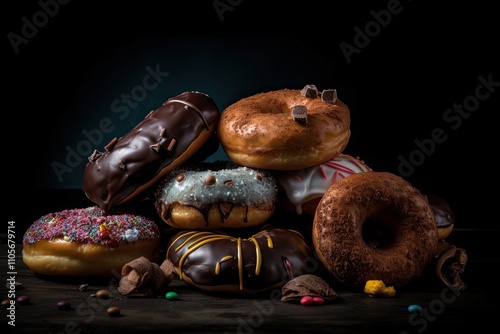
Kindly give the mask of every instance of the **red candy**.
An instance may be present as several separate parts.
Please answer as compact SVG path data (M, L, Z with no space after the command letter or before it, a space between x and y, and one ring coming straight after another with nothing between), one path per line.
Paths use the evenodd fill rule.
M313 303L314 303L314 301L312 297L310 296L305 296L301 298L300 303L302 305L309 305Z
M320 297L317 297L305 296L300 299L300 304L305 306L313 304L317 304L319 305L324 304L324 299Z
M320 297L313 297L313 300L315 304L320 304L320 305L324 303L324 299Z

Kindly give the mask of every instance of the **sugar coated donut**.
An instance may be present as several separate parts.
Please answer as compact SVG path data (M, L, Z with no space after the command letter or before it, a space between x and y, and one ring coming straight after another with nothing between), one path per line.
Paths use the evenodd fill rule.
M223 148L231 160L241 165L256 168L278 170L292 170L305 168L316 165L334 158L343 151L347 144L350 136L350 113L348 107L337 98L336 89L324 90L320 94L314 85L309 85L300 90L286 89L261 93L241 99L226 108L221 114L217 129L217 134Z
M155 206L159 215L166 223L175 228L196 230L197 229L209 230L224 228L237 228L254 226L263 224L273 215L276 206L278 189L275 179L267 171L239 166L228 166L224 169L223 164L216 162L200 164L198 168L181 167L173 171L159 183L156 193Z
M220 231L180 231L171 238L166 255L167 259L173 263L177 275L183 280L205 291L216 292L249 294L262 292L282 286L291 279L306 273L311 260L312 253L301 234L297 231L269 226L265 226L261 230L247 238L232 236Z
M156 262L159 257L160 234L157 225L152 221L142 216L125 214L106 216L100 208L94 206L86 208L70 209L48 214L41 217L28 228L23 237L23 247L22 254L24 263L36 273L44 275L67 276L112 276L114 272L120 273L123 265L134 259L142 256Z
M332 185L323 196L317 207L313 222L312 236L313 244L322 262L339 282L349 287L362 289L368 280L381 280L388 285L400 287L421 276L425 268L432 260L436 251L438 240L434 214L426 198L406 180L392 173L371 171L352 175Z
M320 199L330 186L348 176L357 173L371 171L372 169L366 165L363 161L350 155L343 153L333 159L314 166L298 170L282 171L276 172L276 177L279 187L283 190L285 195L282 201L283 206L289 211L295 212L299 215L306 215L313 216Z
M188 160L211 138L214 133L219 115L219 111L213 100L204 93L191 91L183 93L169 99L159 108L150 112L144 119L128 133L122 137L111 141L105 148L104 152L95 151L90 157L83 176L83 189L87 197L107 213L114 207L129 200L150 187L172 170Z

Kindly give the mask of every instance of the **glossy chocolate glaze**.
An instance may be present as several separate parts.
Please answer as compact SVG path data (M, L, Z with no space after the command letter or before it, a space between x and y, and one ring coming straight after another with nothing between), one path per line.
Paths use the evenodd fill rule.
M182 162L179 158L200 135L205 130L213 133L219 114L218 107L208 95L200 92L190 91L180 94L167 100L161 107L150 112L143 120L124 136L113 140L106 146L104 152L95 151L90 157L83 176L83 189L88 198L106 212L134 196L136 191L145 184L154 183L163 176L159 173L166 168L171 170L177 167L197 151L190 152L190 156L183 156Z
M455 224L455 215L447 201L437 196L433 195L426 195L426 196L431 207L434 212L436 225L439 228L443 228L448 227Z
M203 231L180 231L171 238L167 251L166 257L173 263L180 278L204 290L211 291L243 293L256 293L282 286L290 280L309 271L312 258L312 253L304 238L299 232L289 229L273 227L269 225L264 227L248 238L244 238L228 235L223 232Z

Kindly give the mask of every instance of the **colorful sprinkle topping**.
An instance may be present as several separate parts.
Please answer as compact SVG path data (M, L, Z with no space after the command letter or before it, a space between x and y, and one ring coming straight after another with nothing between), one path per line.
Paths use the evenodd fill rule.
M43 216L32 224L25 233L23 237L23 244L32 244L40 240L52 240L56 238L60 238L69 242L98 243L114 248L118 247L120 241L131 242L143 239L152 239L159 238L159 231L157 225L152 221L144 217L136 215L126 214L103 216L103 211L96 206L92 207L77 209L70 209L48 214Z

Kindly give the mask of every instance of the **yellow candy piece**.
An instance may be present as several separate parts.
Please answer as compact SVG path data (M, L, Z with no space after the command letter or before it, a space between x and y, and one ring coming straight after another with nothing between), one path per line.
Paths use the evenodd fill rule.
M367 293L371 295L379 295L391 297L395 295L396 292L393 286L389 286L388 288L382 280L368 280L365 285L364 292Z

